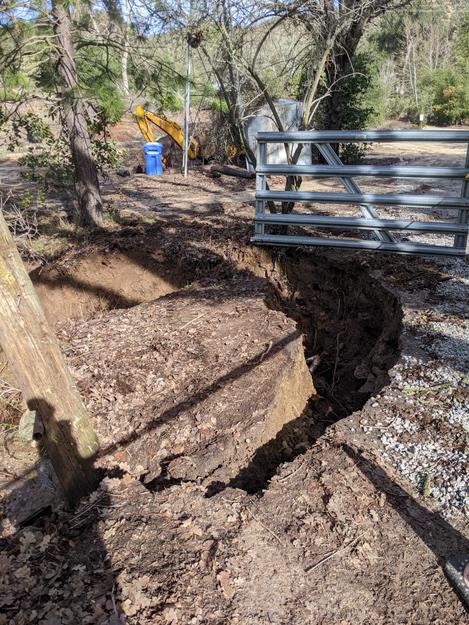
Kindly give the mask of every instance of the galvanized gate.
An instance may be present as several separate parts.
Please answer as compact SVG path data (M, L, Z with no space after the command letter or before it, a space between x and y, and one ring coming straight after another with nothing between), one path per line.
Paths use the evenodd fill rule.
M404 253L465 256L469 230L469 131L429 131L419 130L414 131L329 131L263 132L257 133L256 202L254 243L287 246L310 245ZM332 143L353 143L417 142L460 143L468 144L464 167L437 167L344 165L332 147ZM441 178L462 181L460 196L446 196L418 194L376 194L362 193L354 178L358 176L426 179ZM329 204L358 204L363 217L348 217L308 214L288 214L272 213L265 209L268 201L291 202L307 202ZM284 191L268 189L267 176L338 177L347 192ZM268 143L281 143L294 149L293 144L314 144L327 163L306 165L268 164L267 159L267 147ZM380 218L374 206L441 207L455 210L454 222L402 220ZM338 228L344 230L373 230L375 240L333 238L265 233L268 225L313 226L317 228ZM454 235L453 246L397 241L393 235L394 230L409 233L438 233L442 235Z

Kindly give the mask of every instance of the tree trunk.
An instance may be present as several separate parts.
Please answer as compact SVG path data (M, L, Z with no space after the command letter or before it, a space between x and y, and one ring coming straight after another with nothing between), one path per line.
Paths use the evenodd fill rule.
M96 475L92 464L98 450L98 443L87 411L70 375L55 336L48 324L32 283L20 257L1 211L0 212L0 342L29 409L35 410L41 419L44 427L44 443L52 464L68 501L73 505L82 496L92 491L96 484Z
M324 112L323 127L328 130L342 130L347 121L344 114L345 109L344 102L345 93L343 79L349 74L353 73L353 69L352 60L357 48L363 34L364 24L362 21L352 23L347 31L335 44L330 56L330 59L327 65L325 74L326 80L326 85L330 90L330 96L325 99L324 104Z
M75 62L75 53L72 38L72 24L67 4L60 0L53 0L52 5L53 28L56 38L57 70L59 78L59 91L61 103L62 122L68 137L74 167L75 187L78 204L77 221L82 226L99 225L102 220L102 203L99 185L97 167L91 153L90 139L87 127L83 102L78 91L78 81Z
M123 47L121 61L121 74L122 90L125 97L128 98L130 91L129 91L128 68L129 46L129 29L128 25L129 21L129 4L128 0L124 0L122 27L122 37L123 35L122 43Z
M128 66L128 55L129 57L127 35L124 36L123 44L124 48L122 52L121 63L121 73L122 91L126 99L129 95Z

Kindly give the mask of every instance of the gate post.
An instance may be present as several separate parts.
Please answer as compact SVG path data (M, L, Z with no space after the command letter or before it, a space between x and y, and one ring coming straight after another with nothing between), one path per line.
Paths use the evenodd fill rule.
M467 241L467 235L456 234L454 240L454 248L462 248L466 251ZM465 225L469 224L469 210L466 208L460 208L458 215L458 222ZM467 174L462 184L461 193L461 197L465 198L469 198L469 180ZM469 168L469 142L467 146L465 165L466 168Z
M261 166L266 165L266 143L258 140L257 146L256 165L256 171ZM266 175L260 174L256 172L256 193L260 191L265 191L267 187L266 179ZM256 199L255 216L265 214L265 200ZM265 224L255 222L255 235L264 235L265 231Z

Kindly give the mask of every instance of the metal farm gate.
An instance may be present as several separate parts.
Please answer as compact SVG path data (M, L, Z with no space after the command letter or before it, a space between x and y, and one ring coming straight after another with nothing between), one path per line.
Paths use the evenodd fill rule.
M287 246L310 245L404 253L465 256L469 227L469 131L430 131L418 130L414 131L327 131L261 132L257 135L256 200L254 243ZM333 143L352 143L397 142L417 142L462 143L468 144L464 167L433 167L354 165L344 165L332 147ZM354 176L430 179L434 178L458 180L462 182L460 196L446 196L418 194L376 194L362 193ZM290 214L270 213L267 209L268 201L293 202L305 202L329 204L358 204L363 217L348 217L308 214ZM267 184L267 176L338 177L346 192L325 192L270 190ZM296 144L313 144L326 161L327 165L319 164L304 165L268 164L267 159L267 144L282 143L293 152ZM380 219L375 206L393 206L455 209L454 222L418 221L403 219ZM313 226L317 228L338 228L342 230L373 230L375 240L330 238L315 236L302 236L283 234L270 234L265 231L268 225ZM454 235L453 246L396 241L392 231L403 231L407 233L438 233L442 235Z

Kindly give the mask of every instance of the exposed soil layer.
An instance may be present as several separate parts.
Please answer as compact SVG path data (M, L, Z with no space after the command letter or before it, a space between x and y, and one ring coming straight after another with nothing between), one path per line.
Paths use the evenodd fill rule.
M69 325L60 335L70 344L66 354L80 389L95 420L96 430L102 446L102 461L111 468L117 461L120 467L156 486L163 469L165 479L191 481L210 479L223 482L233 479L251 460L257 449L275 437L285 424L297 418L303 411L314 390L305 360L301 334L295 329L295 323L279 312L269 310L264 303L265 293L258 282L244 277L203 288L200 284L125 311L113 311L83 322Z
M102 308L127 307L171 293L151 305L94 317L85 323L68 325L60 333L85 398L93 389L88 408L97 420L98 433L104 447L119 452L119 440L136 440L120 458L134 457L149 483L163 470L163 478L198 479L213 473L208 493L212 494L230 483L253 493L264 487L278 465L306 449L331 423L357 409L388 381L387 372L397 358L400 311L397 299L373 280L356 262L352 267L319 255L270 252L249 248L245 239L206 240L205 224L192 220L187 234L180 223L176 243L167 228L153 225L148 233L128 232L112 242L103 241L83 254L68 254L32 278L39 283L39 292L52 318L80 315L88 318L95 313L97 303ZM230 452L220 453L226 442L210 448L208 432L231 431L227 423L210 424L202 439L188 425L184 444L183 419L205 423L221 410L212 406L230 406L229 395L237 409L229 418L235 424L240 416L272 411L269 399L257 385L264 377L258 366L263 350L267 352L266 366L278 351L289 351L286 337L263 336L261 329L270 323L256 317L252 298L264 299L269 306L296 322L319 394L307 407L303 381L297 382L298 366L292 374L285 395L293 405L287 409L285 400L272 418L282 426L295 417L295 422L284 428L267 428L261 435L236 434L239 459L232 463L236 473L231 474L226 465ZM195 464L185 456L189 439L195 447L206 447L203 460ZM168 441L163 421L173 422L179 436ZM233 370L240 379L238 391L228 381ZM226 387L220 399L215 392L219 378ZM253 369L253 389L242 368ZM223 328L224 318L230 319L233 333ZM273 370L265 376L269 384L277 378ZM285 387L279 368L280 394ZM189 235L193 245L182 248ZM292 333L292 326L287 323L282 329ZM249 449L246 456L239 452L244 446ZM218 335L213 329L218 323L221 327ZM246 395L244 403L235 397ZM193 380L184 379L192 371ZM181 417L187 411L196 415Z
M187 285L190 281L190 275L175 272L163 264L157 250L141 249L138 245L123 252L109 244L88 249L83 253L65 254L53 264L35 270L30 274L49 321L53 323L70 319L88 318L102 311L117 308L128 308L146 301L150 301ZM151 270L158 265L158 274Z

